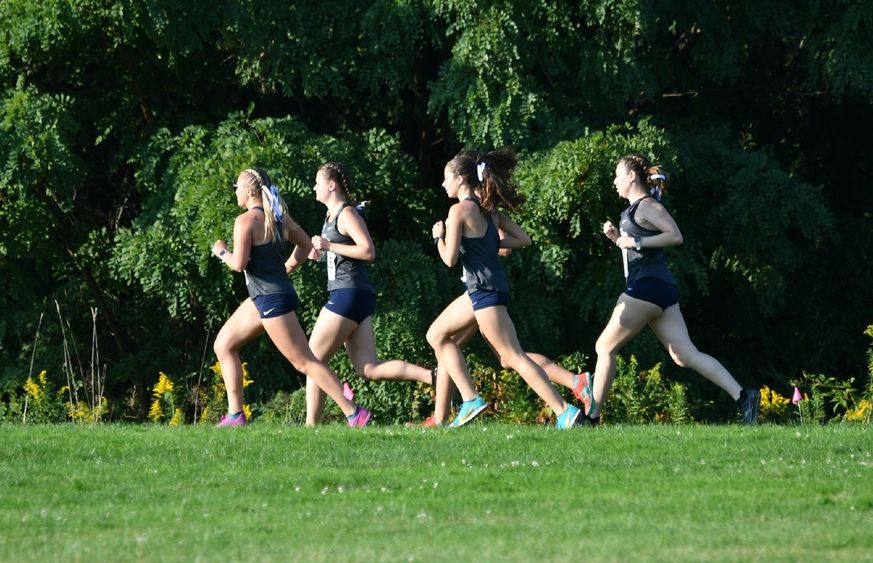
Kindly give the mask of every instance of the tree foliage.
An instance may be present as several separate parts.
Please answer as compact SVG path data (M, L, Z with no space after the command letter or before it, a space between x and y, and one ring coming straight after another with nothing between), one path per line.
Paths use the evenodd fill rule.
M137 415L149 382L159 370L196 373L208 340L243 294L240 280L208 256L214 238L229 238L235 210L229 187L238 171L253 164L269 169L291 206L293 216L311 233L320 228L323 210L310 193L316 167L329 159L350 164L357 198L371 201L366 217L380 253L371 271L380 293L376 326L379 352L427 363L430 354L422 335L439 308L461 290L456 273L443 267L428 243L430 227L449 205L440 186L443 165L459 148L513 145L522 156L515 180L529 201L517 217L536 243L506 259L515 294L510 309L525 347L557 355L579 350L588 354L623 282L617 257L600 233L600 224L622 210L611 186L615 158L627 152L645 152L671 172L671 185L665 203L680 225L686 242L668 255L681 286L683 310L696 342L748 381L786 382L804 370L848 378L863 360L863 328L870 323L870 191L863 188L873 172L865 132L873 122L873 75L869 62L873 13L862 0L773 2L491 0L475 3L444 0L177 3L160 0L5 0L0 5L0 285L5 311L0 321L0 386L21 387L32 353L38 369L59 374L61 330L85 336L90 330L89 306L97 306L110 393ZM289 367L263 342L250 351L262 388L296 386ZM302 322L310 327L324 297L324 272L310 263L294 276L304 303ZM654 340L642 338L634 350L643 363L667 359ZM66 328L39 318L55 312L55 300L67 313ZM400 405L385 416L398 420Z

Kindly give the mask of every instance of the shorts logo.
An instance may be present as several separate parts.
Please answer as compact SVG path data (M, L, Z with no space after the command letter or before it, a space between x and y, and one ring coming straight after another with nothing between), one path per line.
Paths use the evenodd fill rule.
M271 308L263 313L264 316L268 315L275 310L275 308Z

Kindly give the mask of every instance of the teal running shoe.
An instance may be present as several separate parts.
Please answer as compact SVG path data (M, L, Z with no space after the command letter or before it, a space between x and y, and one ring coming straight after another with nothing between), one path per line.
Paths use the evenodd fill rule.
M558 415L556 422L556 428L561 429L571 429L575 424L577 419L583 413L580 409L572 405L569 405L562 414Z
M468 401L464 401L461 405L458 414L450 425L450 428L456 428L464 425L472 420L487 407L487 404L478 394L475 398Z

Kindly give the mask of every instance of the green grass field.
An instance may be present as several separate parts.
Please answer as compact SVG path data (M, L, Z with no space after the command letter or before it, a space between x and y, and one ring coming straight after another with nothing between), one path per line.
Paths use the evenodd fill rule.
M603 561L870 560L873 556L873 441L869 427L617 426L561 432L549 428L478 424L455 431L387 427L352 430L333 425L315 430L259 424L240 429L134 426L66 426L0 426L0 560L7 561L475 561Z

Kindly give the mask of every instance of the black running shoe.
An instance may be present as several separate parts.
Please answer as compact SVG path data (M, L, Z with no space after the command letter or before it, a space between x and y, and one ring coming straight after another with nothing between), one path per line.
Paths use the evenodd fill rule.
M761 396L759 390L755 389L742 389L739 399L736 401L742 417L744 424L756 424L759 410Z
M601 421L600 416L592 418L585 414L583 414L577 419L576 426L599 426Z

